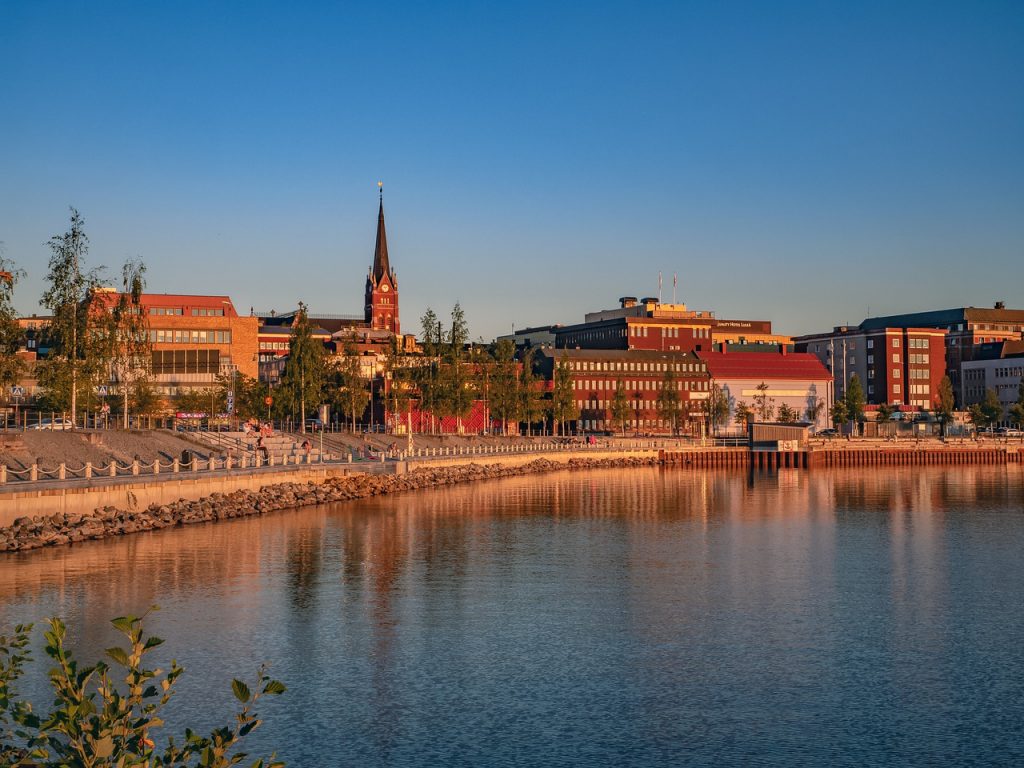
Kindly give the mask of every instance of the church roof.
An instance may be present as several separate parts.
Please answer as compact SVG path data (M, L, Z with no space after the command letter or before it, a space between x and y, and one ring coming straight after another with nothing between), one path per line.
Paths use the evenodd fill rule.
M377 282L385 275L390 275L390 266L389 262L384 217L382 195L381 197L379 211L378 223L372 273L375 282Z

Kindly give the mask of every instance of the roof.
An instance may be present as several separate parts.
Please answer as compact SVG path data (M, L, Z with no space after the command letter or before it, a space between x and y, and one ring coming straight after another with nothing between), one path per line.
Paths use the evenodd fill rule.
M1024 310L1014 309L1006 309L964 307L951 309L930 311L865 319L861 326L863 330L871 330L884 327L928 327L941 326L946 327L966 322L1017 323L1024 322Z
M628 360L645 361L667 361L687 359L693 359L697 357L693 352L683 352L679 351L667 352L648 350L580 349L567 348L553 349L545 347L537 350L539 355L553 358L559 360L564 356L569 360L622 361Z
M822 381L832 380L832 375L815 355L808 353L737 352L709 352L699 351L695 355L707 363L708 369L714 379L796 379Z
M372 270L373 277L375 282L379 282L383 276L390 274L390 269L386 237L384 214L383 210L382 193L381 195L373 265Z

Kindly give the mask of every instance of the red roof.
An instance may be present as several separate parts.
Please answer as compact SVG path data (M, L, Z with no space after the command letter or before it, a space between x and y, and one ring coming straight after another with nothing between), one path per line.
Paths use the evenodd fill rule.
M707 352L701 351L696 353L701 360L705 361L710 375L715 379L797 379L823 381L830 381L833 377L818 358L811 353L745 352Z

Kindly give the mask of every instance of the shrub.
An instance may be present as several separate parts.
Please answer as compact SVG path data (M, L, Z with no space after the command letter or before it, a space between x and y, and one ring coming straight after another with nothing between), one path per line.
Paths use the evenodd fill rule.
M175 683L184 670L173 660L168 671L145 668L144 657L164 641L144 634L140 617L127 616L114 619L111 624L127 638L128 645L105 650L110 661L82 667L65 647L66 627L59 618L49 619L45 653L55 663L48 676L55 699L48 714L34 712L32 705L18 697L15 687L31 657L29 646L31 625L17 625L10 636L0 635L0 765L22 768L155 768L159 766L222 768L241 764L249 756L237 750L240 741L262 723L252 709L261 696L282 694L286 687L266 674L266 666L260 667L254 689L237 679L232 681L232 690L241 705L232 725L217 728L204 737L187 728L180 742L170 736L162 750L157 748L152 733L165 725L159 714L173 696ZM252 768L280 768L283 764L272 757L251 762Z

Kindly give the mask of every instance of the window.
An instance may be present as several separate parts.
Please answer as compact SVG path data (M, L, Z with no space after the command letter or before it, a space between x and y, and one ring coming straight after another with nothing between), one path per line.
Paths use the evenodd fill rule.
M867 358L867 363L870 365L874 363L874 356L872 355L868 355Z
M898 383L894 383L892 389L893 393L898 394L901 392L901 385Z
M892 379L896 379L900 378L900 369L896 368L892 370Z
M900 342L899 338L893 338L892 342L892 346L893 348L897 348L900 346Z
M872 339L868 339L866 343L867 350L868 349L873 349L874 345L874 340Z
M899 363L900 361L900 357L898 353L894 353L892 356L892 362L895 363Z

